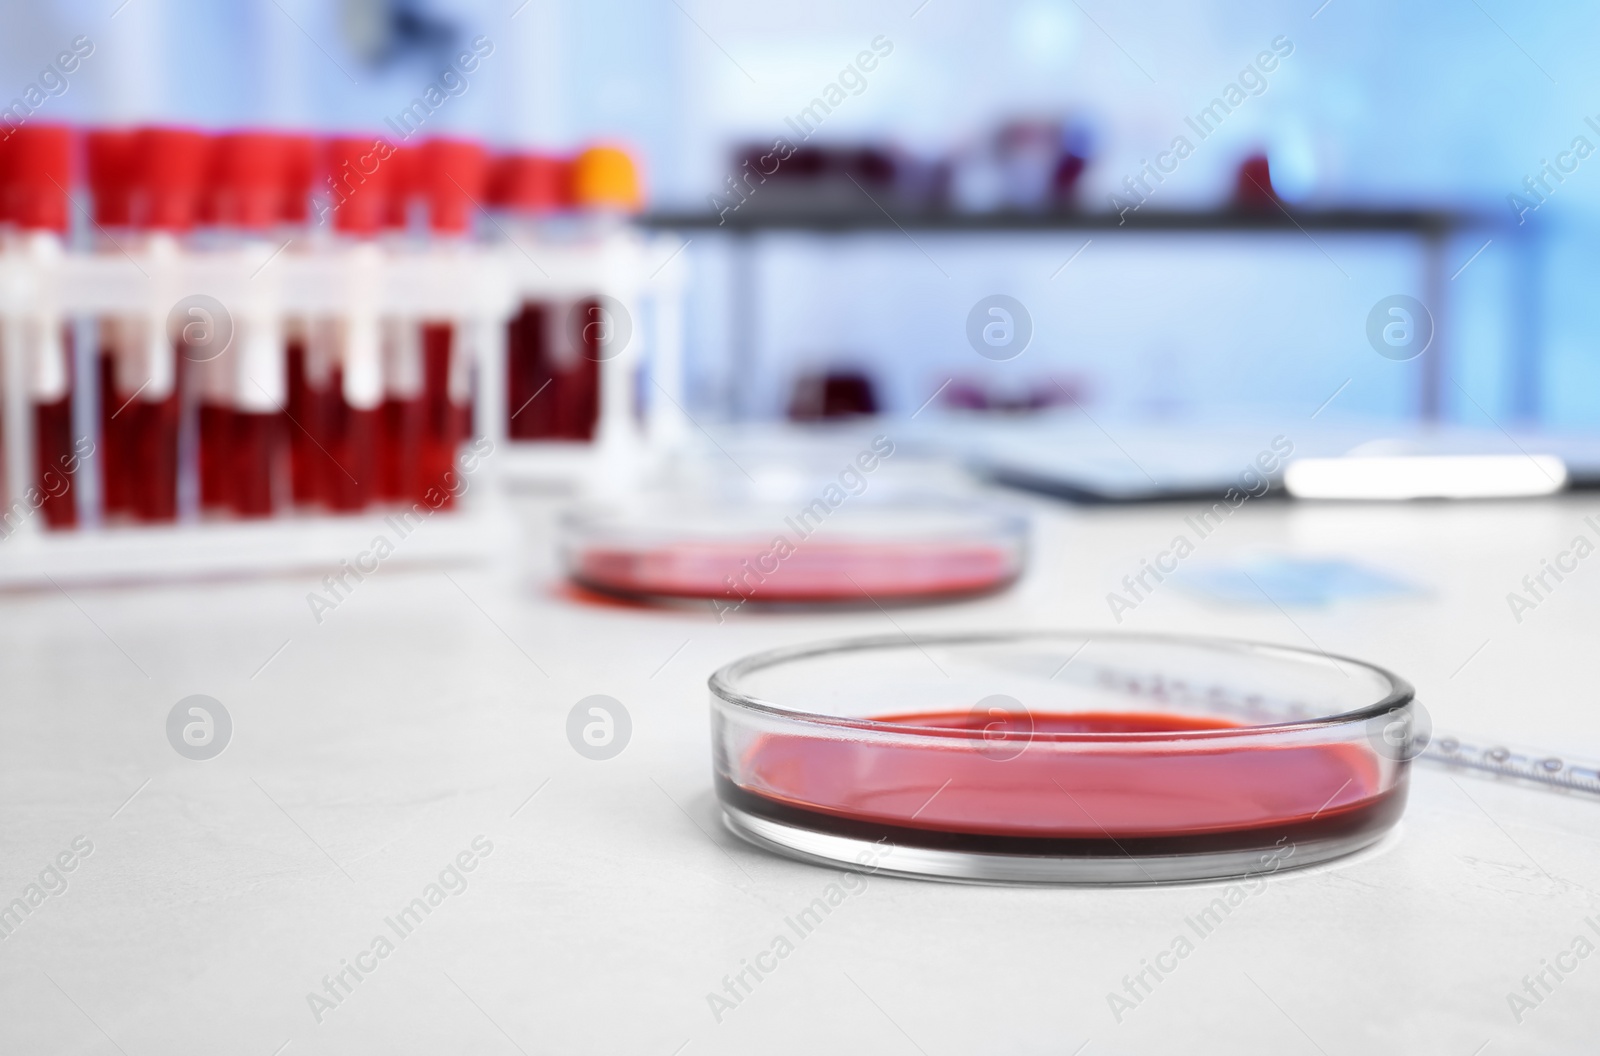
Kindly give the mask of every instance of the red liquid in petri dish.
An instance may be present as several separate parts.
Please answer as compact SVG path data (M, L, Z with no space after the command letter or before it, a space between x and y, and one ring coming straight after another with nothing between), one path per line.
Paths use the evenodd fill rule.
M621 594L675 598L731 598L730 589L754 602L794 604L864 600L864 594L880 600L948 597L994 590L1012 581L1019 566L1013 550L979 542L937 542L807 539L782 560L768 560L776 568L752 573L751 564L771 549L771 540L692 541L648 547L591 546L578 553L571 576L583 585Z
M949 748L767 733L745 752L740 785L716 775L722 801L759 818L851 838L946 850L1001 854L1112 857L1200 854L1273 845L1274 841L1311 842L1381 831L1396 822L1405 805L1406 779L1381 790L1379 760L1359 744L1228 746L1228 738L1119 741L1091 749L1081 740L1070 753L1046 750L1040 741L974 743L971 732L983 728L987 716L934 713L885 716L876 721L952 731ZM1033 734L1130 734L1246 728L1230 719L1158 713L1034 713Z

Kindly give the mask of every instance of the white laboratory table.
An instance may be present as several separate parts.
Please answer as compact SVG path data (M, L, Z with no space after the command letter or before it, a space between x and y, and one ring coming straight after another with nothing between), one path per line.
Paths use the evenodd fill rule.
M650 610L580 603L562 594L538 509L517 544L475 566L380 569L317 624L305 599L314 577L42 591L0 598L0 897L20 898L64 852L74 868L0 943L0 1053L15 1054L603 1053L648 1056L720 1053L1325 1053L1593 1053L1600 1014L1600 958L1566 955L1600 916L1600 803L1417 766L1403 824L1379 846L1332 865L1274 875L1118 1022L1107 1001L1225 887L1221 883L1116 889L959 886L871 876L720 1018L709 1000L840 875L754 850L721 829L710 789L706 675L752 650L821 637L894 630L884 613L739 615L719 625L707 609ZM1291 609L1223 606L1165 588L1127 617L1124 627L1227 635L1318 647L1384 664L1414 681L1439 727L1600 756L1595 676L1600 640L1600 557L1589 558L1519 625L1505 595L1571 541L1600 502L1579 496L1528 504L1338 507L1252 502L1202 545L1208 561L1261 552L1350 557L1418 583L1420 595ZM1036 515L1036 556L1024 581L1005 594L958 605L893 610L908 634L960 628L1113 626L1104 594L1173 536L1186 505L1079 510L1022 499ZM180 757L164 732L173 703L193 693L223 701L234 723L228 749L208 762ZM591 693L620 699L633 717L632 741L615 759L590 761L568 744L567 711ZM1507 997L1560 954L1567 971L1519 1022ZM400 938L387 922L444 875L436 905ZM311 1001L350 963L369 970L347 975L332 1008Z

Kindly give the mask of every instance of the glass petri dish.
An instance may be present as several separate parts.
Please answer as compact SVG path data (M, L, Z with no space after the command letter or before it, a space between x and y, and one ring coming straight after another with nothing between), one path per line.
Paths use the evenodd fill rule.
M581 588L643 601L716 601L719 606L847 606L951 600L1002 590L1021 574L1027 555L1027 519L977 503L926 501L827 505L820 499L808 507L775 503L670 501L575 514L563 523L561 553L568 577Z
M1421 737L1412 735L1414 692L1406 681L1373 664L1289 647L1219 639L1099 632L1040 631L924 637L889 636L828 642L761 653L729 664L710 678L715 789L728 827L749 842L801 860L898 875L964 882L1142 884L1246 876L1322 862L1374 843L1399 820L1405 805L1409 765Z

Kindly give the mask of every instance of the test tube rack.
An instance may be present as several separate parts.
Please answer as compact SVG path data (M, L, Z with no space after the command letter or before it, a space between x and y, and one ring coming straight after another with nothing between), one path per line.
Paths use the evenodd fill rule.
M456 464L464 486L455 508L427 518L428 525L395 548L394 563L462 562L483 554L506 528L502 494L521 482L583 493L625 491L648 469L648 462L684 436L682 404L681 268L662 268L678 244L619 222L561 239L403 243L339 241L318 232L215 249L194 249L152 239L122 251L83 251L13 238L0 249L0 369L4 483L0 496L0 588L57 588L70 583L256 575L331 568L370 546L376 534L394 534L395 517L408 507L375 507L354 515L301 510L257 521L202 516L193 495L180 490L179 517L171 524L106 524L91 512L99 492L96 459L102 457L95 364L97 319L132 316L166 329L173 306L194 294L213 298L230 315L274 313L281 319L351 318L452 321L463 335L473 364L472 435ZM511 441L507 423L506 342L507 326L517 306L531 300L567 301L599 295L627 311L629 338L611 343L599 365L600 409L592 442ZM24 336L30 326L65 326L71 336L72 431L96 446L69 477L80 512L78 527L54 531L43 524L35 468L31 370ZM193 428L188 424L187 460L193 465Z

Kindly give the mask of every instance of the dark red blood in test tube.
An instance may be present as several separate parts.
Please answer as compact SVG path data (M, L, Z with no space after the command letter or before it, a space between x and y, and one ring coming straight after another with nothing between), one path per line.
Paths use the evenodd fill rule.
M377 492L381 499L392 501L409 500L416 494L421 468L422 431L424 419L424 403L422 391L406 392L397 391L386 376L384 397L381 405ZM388 171L388 192L384 226L391 231L404 232L409 228L413 204L419 197L418 173L420 148L397 146L383 164Z
M375 497L378 466L376 454L381 423L379 410L352 407L342 396L343 369L333 371L326 413L327 452L332 464L324 470L325 500L332 509L343 512L358 511L369 505Z
M554 400L550 392L554 379L547 335L551 311L547 303L527 301L508 324L507 340L508 404L508 434L512 439L533 440L554 438Z
M422 393L406 396L388 392L381 407L381 424L383 436L379 461L378 492L382 499L409 502L421 494L422 440L426 411Z
M160 400L136 399L124 413L135 415L132 423L134 436L133 459L134 467L133 510L138 519L148 522L163 522L175 520L177 511L177 460L179 421L179 387L176 383L172 392ZM180 376L183 372L181 355L177 368Z
M603 308L598 300L588 299L577 304L569 320L563 321L572 332L565 337L576 346L578 357L558 379L556 411L558 435L565 439L588 441L593 439L599 416L601 336L604 332Z
M431 489L439 489L436 497L443 506L451 506L460 484L452 473L457 450L470 430L470 397L457 401L450 390L451 378L462 372L455 361L467 353L454 324L430 322L423 327L424 373L421 495L425 500ZM424 144L419 151L416 171L417 185L426 199L430 230L437 238L464 237L470 233L473 219L490 192L490 160L483 145L465 140L435 139Z
M551 340L552 328L565 322L556 318L556 306L548 302L528 300L507 325L507 394L508 436L521 440L544 440L560 438L556 408L561 399ZM492 206L518 217L533 219L572 208L571 162L554 156L516 152L497 159L491 173L488 192Z
M219 139L216 150L216 222L247 237L259 237L279 222L284 213L292 149L291 138L276 133L249 131L232 133ZM210 460L221 481L216 497L240 517L267 517L274 511L275 489L285 438L281 411L222 406ZM203 405L201 453L203 497L208 452Z
M72 180L72 131L66 127L49 125L29 125L10 131L3 185L7 217L23 231L47 231L62 235L67 230L70 207L66 191ZM39 488L45 524L51 528L66 528L76 525L76 503L65 468L73 458L71 427L72 384L70 327L62 326L58 354L66 356L67 386L58 399L34 402L35 485ZM46 335L34 335L40 341Z
M199 448L198 457L200 484L200 499L203 509L225 509L230 507L229 478L231 463L229 448L232 439L233 413L232 407L202 399L199 409Z
M76 468L71 431L71 396L70 388L68 394L53 402L35 404L35 474L42 497L41 512L48 528L57 529L74 527L78 522L75 496L72 492L73 477L68 467Z
M133 436L130 428L135 416L124 411L124 405L133 394L118 385L118 358L128 354L126 343L129 330L124 320L103 317L100 321L98 364L100 404L100 442L95 461L99 463L103 509L108 514L119 514L131 511L133 470L132 459ZM137 133L130 129L93 129L85 135L87 172L97 230L106 233L106 240L127 238L133 224ZM101 246L104 252L117 252L115 244Z
M254 518L270 516L274 512L276 495L275 482L280 476L284 450L284 423L282 414L239 411L232 416L232 437L229 445L231 486L230 497L233 511L241 517Z
M367 507L377 495L378 452L382 437L381 401L370 408L352 406L345 397L342 366L334 372L329 387L325 445L334 465L325 470L326 500L334 510L353 511ZM335 229L348 238L372 238L380 232L388 212L390 183L398 167L388 166L395 147L371 137L338 137L326 143L325 159L333 202L332 218Z
M460 488L451 473L457 448L465 436L465 407L451 399L449 390L455 328L446 323L429 323L422 327L424 366L423 412L420 472L416 479L415 498L446 508L453 506L452 484ZM434 488L439 492L430 501L429 496Z
M102 500L106 514L127 513L131 508L131 483L133 478L131 454L132 433L129 428L132 418L122 406L131 395L122 393L116 382L117 355L106 330L102 329L98 363L101 395L100 414L101 441L98 460L101 465Z
M325 503L328 497L327 474L333 468L323 447L327 433L327 419L331 398L327 379L315 385L308 371L309 354L306 339L302 336L290 339L285 347L288 381L286 410L291 423L289 436L291 492L294 503L307 506Z
M139 130L135 148L135 221L148 229L181 236L191 231L198 217L201 193L212 146L206 135L190 129L151 127ZM180 403L186 359L180 346L174 342L173 386L169 393L152 398L147 389L124 413L134 413L132 506L136 516L146 522L164 522L176 519L178 470L177 461ZM164 320L156 320L153 325L164 325Z

